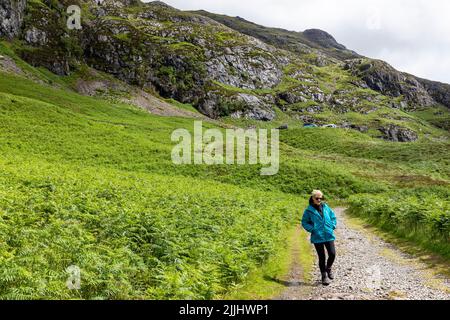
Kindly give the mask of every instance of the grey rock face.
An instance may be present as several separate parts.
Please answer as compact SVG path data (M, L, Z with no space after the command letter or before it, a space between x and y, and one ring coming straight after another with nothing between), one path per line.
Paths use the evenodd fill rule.
M220 116L220 111L218 111L217 106L220 102L220 96L213 92L208 92L205 96L200 102L198 106L199 111L207 116L211 118L216 118Z
M305 124L314 124L318 126L321 126L325 124L324 122L314 117L307 115L300 115L295 117L301 121Z
M213 58L207 62L207 69L212 78L225 84L246 89L254 89L272 87L276 85L281 81L282 73L281 66L273 59L267 58L263 56L248 57L251 47L243 48L238 47L232 49L228 48L230 54L226 54Z
M278 95L278 98L283 100L287 102L289 104L293 104L301 102L306 102L307 100L303 95L301 92L287 91L288 92L283 92Z
M284 39L274 39L276 47L263 42L247 33L239 33L205 16L180 11L158 1L143 4L138 0L104 0L100 6L93 5L88 9L91 14L83 20L83 29L76 32L66 30L63 20L65 5L70 0L62 0L48 6L42 6L39 1L28 2L27 17L23 18L26 0L0 0L0 34L9 37L19 36L30 45L20 48L19 56L34 66L43 66L59 75L68 75L81 64L109 74L131 85L160 94L163 98L172 98L184 103L190 103L206 115L214 118L225 116L263 120L272 120L275 116L274 107L294 113L316 114L328 110L341 114L352 111L366 114L377 110L376 106L386 104L376 92L361 92L360 88L372 88L386 95L404 98L390 99L391 108L411 109L418 105L423 106L434 105L437 101L450 103L450 88L398 72L385 63L367 59L337 60L328 54L342 47L331 35L319 30L308 30L297 35L311 45L315 41L314 49L303 50L300 57L293 54L290 40L285 47L279 43ZM353 87L345 87L334 92L323 82L329 82L329 78L320 76L314 65L335 65L340 68L346 63L346 69L358 77L351 77ZM409 139L390 130L392 139ZM137 5L132 11L127 7ZM310 61L316 58L322 61Z
M296 88L288 91L281 92L277 95L278 101L278 105L282 106L281 105L281 101L285 101L288 105L306 102L309 100L312 100L318 103L322 103L326 102L329 98L319 88L313 84L310 86L304 85L300 85Z
M95 21L84 29L84 54L88 64L93 68L112 74L121 80L145 88L155 89L161 96L192 104L205 114L213 118L234 113L238 116L259 119L273 119L274 115L268 99L263 96L237 95L223 88L229 86L239 89L253 90L273 87L280 83L285 65L289 63L288 59L276 49L256 39L236 33L206 17L191 15L185 15L169 7L153 3L147 3L137 16L147 19L142 23L145 33L137 33L135 29L116 21ZM167 28L167 20L175 23ZM215 34L224 33L223 39ZM244 108L250 108L245 112L240 112ZM106 15L111 14L106 7Z
M390 141L399 142L410 142L417 141L418 137L417 133L409 129L400 127L396 125L391 124L385 127L382 127L378 130L380 131L384 134L383 138Z
M424 79L416 78L425 88L435 101L440 103L450 108L450 85L448 84L432 81Z
M5 36L11 39L19 35L20 33L25 9L27 1L25 0L2 0L0 3L0 36Z
M265 121L272 121L275 117L275 112L271 109L270 105L266 104L263 100L258 97L252 95L246 94L238 94L237 100L242 103L245 107L245 111L241 113L248 119L251 119Z
M12 58L5 56L0 55L0 71L16 74L25 75L25 74L23 71L16 63Z

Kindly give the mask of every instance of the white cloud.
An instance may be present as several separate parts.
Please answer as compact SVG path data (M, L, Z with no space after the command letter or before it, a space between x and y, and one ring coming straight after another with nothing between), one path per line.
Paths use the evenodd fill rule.
M450 0L369 0L362 1L354 0L236 0L165 0L166 3L182 10L191 10L202 9L213 12L235 16L240 16L248 20L267 26L284 28L290 30L301 31L311 28L320 28L332 34L339 42L363 55L384 60L400 70L434 80L450 83L450 20L447 16L450 12Z

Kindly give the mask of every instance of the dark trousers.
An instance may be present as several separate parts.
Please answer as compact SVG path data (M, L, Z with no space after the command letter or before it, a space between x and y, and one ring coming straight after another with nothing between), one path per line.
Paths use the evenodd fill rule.
M319 265L321 273L325 273L327 269L331 269L332 266L334 262L336 254L334 241L329 242L316 244L314 244L319 258ZM325 248L326 248L328 255L328 259L326 263Z

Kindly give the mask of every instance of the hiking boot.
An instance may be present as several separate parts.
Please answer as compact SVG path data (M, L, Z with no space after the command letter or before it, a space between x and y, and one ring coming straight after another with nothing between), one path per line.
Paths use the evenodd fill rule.
M328 286L330 283L328 279L327 274L325 271L323 274L322 272L322 283L324 286Z
M327 273L329 279L333 280L334 278L334 274L333 274L331 269L327 269L326 273Z

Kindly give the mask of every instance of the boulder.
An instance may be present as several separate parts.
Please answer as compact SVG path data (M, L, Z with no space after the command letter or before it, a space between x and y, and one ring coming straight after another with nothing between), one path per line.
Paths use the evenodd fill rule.
M321 106L315 105L317 106L310 106L305 109L306 112L311 113L313 114L322 112L323 110Z

